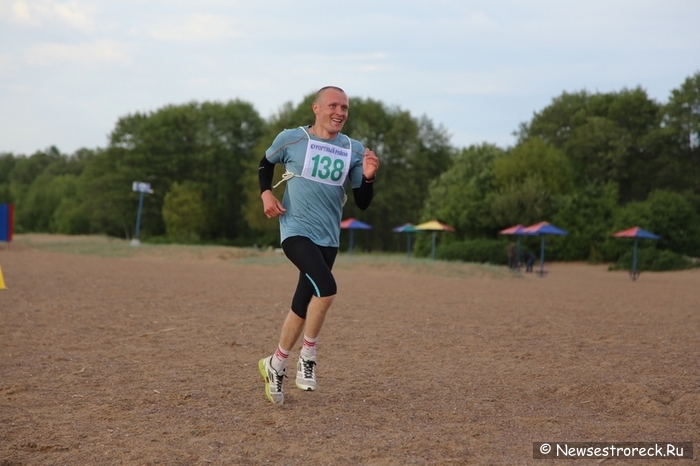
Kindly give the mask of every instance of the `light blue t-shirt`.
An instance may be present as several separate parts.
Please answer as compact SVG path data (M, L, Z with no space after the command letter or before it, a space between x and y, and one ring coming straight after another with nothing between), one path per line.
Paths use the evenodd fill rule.
M353 189L360 187L362 180L362 162L365 148L360 142L340 133L333 140L324 140L309 134L307 127L283 130L275 139L265 154L269 162L282 164L286 170L296 175L285 183L286 187L282 202L286 212L279 217L280 224L281 240L294 236L305 236L317 245L327 247L339 247L340 223L342 218L343 200L348 179ZM333 186L301 177L305 160L309 138L313 141L318 141L349 150L351 142L350 166L346 182L343 186Z

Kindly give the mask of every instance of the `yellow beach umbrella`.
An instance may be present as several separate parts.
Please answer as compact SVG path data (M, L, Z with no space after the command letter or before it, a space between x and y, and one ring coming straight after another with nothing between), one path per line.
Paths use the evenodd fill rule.
M420 231L432 231L432 240L431 255L432 259L435 259L436 245L436 233L439 231L443 231L454 232L455 230L454 228L446 224L442 223L437 220L432 220L415 226L415 230Z

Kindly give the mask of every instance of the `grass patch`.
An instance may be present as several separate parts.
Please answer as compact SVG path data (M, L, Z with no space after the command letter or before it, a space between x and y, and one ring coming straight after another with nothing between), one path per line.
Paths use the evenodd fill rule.
M505 267L488 264L435 260L428 258L407 258L404 253L366 253L350 255L346 253L340 253L336 262L335 268L350 268L359 265L383 269L452 277L477 277L508 278L522 276L511 271Z
M107 258L132 258L189 261L222 261L240 265L254 265L277 266L290 263L280 249L260 249L205 245L154 244L144 243L134 248L127 240L103 236L75 236L40 234L17 234L12 247L23 247L48 252L95 256ZM504 267L495 265L435 260L424 258L408 258L402 253L356 253L351 255L346 252L339 252L335 265L335 269L348 269L358 267L368 267L393 271L455 277L478 277L507 278L521 276Z

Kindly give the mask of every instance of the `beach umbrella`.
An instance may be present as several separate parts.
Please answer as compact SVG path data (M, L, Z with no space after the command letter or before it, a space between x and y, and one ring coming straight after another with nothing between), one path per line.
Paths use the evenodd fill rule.
M407 258L410 258L411 254L411 235L416 232L415 226L411 223L407 223L391 230L394 232L399 233L406 233L407 241Z
M414 228L418 231L432 231L432 240L431 255L432 259L435 259L436 245L436 233L439 231L445 231L454 232L455 230L454 228L448 225L442 223L436 220L432 220L418 225Z
M633 261L632 268L630 272L630 278L634 281L638 278L639 274L637 270L637 259L638 239L644 239L659 240L661 237L636 226L629 229L617 232L613 234L613 237L624 238L634 238Z
M521 248L521 244L522 236L530 235L531 236L535 236L535 233L529 233L524 231L526 227L521 224L519 224L499 231L499 234L506 235L513 235L517 236L517 259L518 269L520 264Z
M522 230L525 234L539 235L541 238L540 271L536 273L541 277L545 276L544 266L545 248L545 235L568 235L566 231L562 230L557 227L546 222L541 222L527 227Z
M342 229L348 229L350 232L350 236L349 253L353 255L354 243L354 230L359 229L365 230L372 229L371 226L358 220L354 218L348 218L350 219L343 220L340 225Z

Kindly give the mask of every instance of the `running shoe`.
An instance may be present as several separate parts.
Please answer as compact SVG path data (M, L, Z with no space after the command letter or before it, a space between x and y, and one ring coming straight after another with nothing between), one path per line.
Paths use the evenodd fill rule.
M261 359L258 364L259 370L265 382L265 392L267 397L272 403L281 404L284 402L284 396L282 384L285 376L285 370L278 372L271 365L271 360L272 356Z
M312 359L308 359L300 357L297 365L296 386L303 390L310 391L314 391L317 387L316 377L315 373L316 361Z

